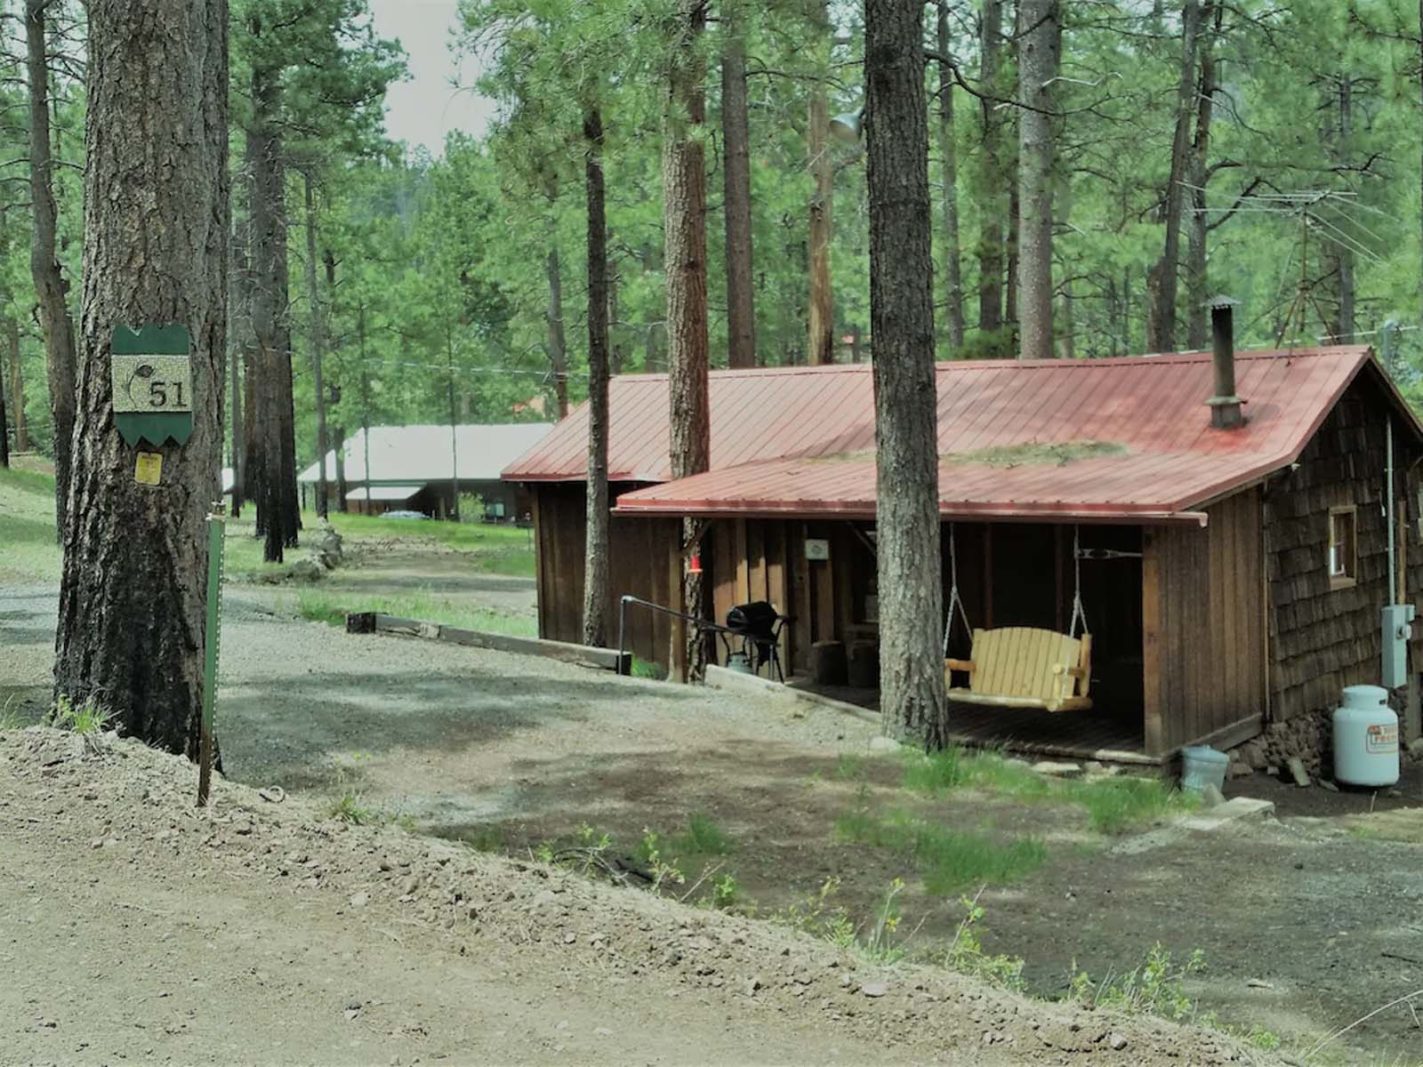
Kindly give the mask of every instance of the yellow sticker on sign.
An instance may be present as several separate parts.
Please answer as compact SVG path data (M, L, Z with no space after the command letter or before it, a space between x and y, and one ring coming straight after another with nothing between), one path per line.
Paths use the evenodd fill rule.
M136 482L141 485L156 486L160 484L163 458L162 453L138 452L136 461L135 478Z

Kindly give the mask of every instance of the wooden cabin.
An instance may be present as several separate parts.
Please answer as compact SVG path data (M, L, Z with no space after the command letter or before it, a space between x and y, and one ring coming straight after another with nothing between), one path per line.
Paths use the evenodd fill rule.
M1423 577L1418 461L1423 457L1423 429L1368 348L1350 346L1223 354L1235 379L1234 395L1220 394L1222 367L1206 352L1082 361L974 361L937 367L944 600L956 584L963 613L948 631L948 656L971 655L970 628L1035 627L1068 634L1079 601L1091 636L1090 709L1059 712L954 704L950 718L964 740L1016 744L1042 751L1160 761L1189 744L1239 745L1271 723L1331 708L1343 685L1379 681L1383 605L1416 602ZM721 623L735 604L766 599L788 618L779 653L793 684L807 683L820 647L840 645L861 686L831 685L831 692L873 706L876 626L874 411L869 365L714 371L711 376L711 470L690 478L669 479L666 376L620 376L611 388L612 569L611 632L617 633L616 603L625 593L677 608L685 560L677 543L683 517L708 520L698 559L710 592L704 614ZM540 636L576 642L581 632L586 412L579 408L504 475L529 486L535 508ZM636 607L627 616L627 645L640 658L666 664L673 645L671 619ZM1394 588L1390 588L1388 497L1394 518Z

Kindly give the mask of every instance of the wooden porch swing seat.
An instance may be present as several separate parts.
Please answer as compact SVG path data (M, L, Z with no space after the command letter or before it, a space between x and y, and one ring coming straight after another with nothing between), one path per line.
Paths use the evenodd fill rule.
M1074 528L1073 548L1074 570L1073 612L1068 634L1034 627L975 629L970 625L958 587L955 530L949 525L949 548L951 588L943 640L947 697L952 701L993 706L1040 709L1053 712L1090 709L1091 634L1086 633L1086 619L1081 597L1079 530ZM947 657L955 618L960 619L971 638L970 660ZM967 672L968 687L954 687L952 675L956 672Z
M1091 635L1085 634L1078 638L1044 629L1025 627L1008 627L996 629L975 629L972 634L972 660L945 659L945 677L948 699L956 702L1025 708L1035 708L1053 712L1091 709L1092 702L1089 696ZM952 672L967 672L968 687L955 687L952 683Z

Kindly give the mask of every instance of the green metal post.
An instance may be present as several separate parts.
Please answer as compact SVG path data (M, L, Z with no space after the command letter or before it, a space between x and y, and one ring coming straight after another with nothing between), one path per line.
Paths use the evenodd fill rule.
M216 699L220 645L221 591L222 582L225 523L224 506L219 502L207 518L209 533L209 548L204 658L204 682L201 715L200 750L199 754L200 770L197 804L201 807L208 805L213 757L213 718Z

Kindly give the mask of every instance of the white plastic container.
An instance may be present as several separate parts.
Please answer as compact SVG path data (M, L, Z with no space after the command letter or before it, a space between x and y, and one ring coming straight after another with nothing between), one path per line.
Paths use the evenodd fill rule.
M1334 772L1337 782L1358 786L1383 787L1395 785L1400 778L1399 718L1387 705L1387 690L1377 686L1361 685L1343 688L1343 702L1333 715Z

